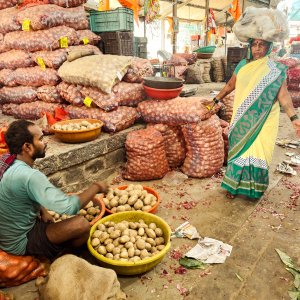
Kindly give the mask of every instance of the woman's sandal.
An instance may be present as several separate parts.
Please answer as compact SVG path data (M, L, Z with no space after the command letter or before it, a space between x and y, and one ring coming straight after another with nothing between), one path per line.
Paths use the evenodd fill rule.
M227 198L230 199L235 199L233 198L237 197L229 192L227 192L226 195Z

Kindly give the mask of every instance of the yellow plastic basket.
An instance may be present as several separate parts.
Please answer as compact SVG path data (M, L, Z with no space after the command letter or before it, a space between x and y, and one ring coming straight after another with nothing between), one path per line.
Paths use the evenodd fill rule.
M171 245L170 240L171 230L168 224L162 219L157 216L150 213L134 211L129 212L123 212L117 213L107 216L95 223L92 227L90 231L90 236L87 243L90 253L98 260L100 265L106 268L110 268L114 270L121 275L132 275L141 274L146 272L150 270L158 264L169 250ZM166 245L164 249L154 256L137 262L128 262L120 261L109 259L100 254L92 247L91 242L91 237L94 232L97 228L97 225L108 221L112 221L118 223L124 220L131 222L136 222L141 219L143 219L146 224L155 223L161 228L163 232L163 236L166 242Z

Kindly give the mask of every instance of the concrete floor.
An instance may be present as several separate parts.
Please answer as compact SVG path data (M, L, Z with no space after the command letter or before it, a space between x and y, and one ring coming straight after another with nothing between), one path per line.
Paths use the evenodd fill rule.
M287 188L287 183L292 182L300 187L300 167L297 176L289 177L275 172L276 164L286 158L285 154L288 150L275 146L274 158L270 171L270 186L263 198L258 201L251 201L240 198L233 200L228 200L220 186L221 179L216 177L201 180L197 179L189 179L179 187L172 187L164 186L161 180L147 182L147 186L152 186L161 194L162 202L156 214L169 223L172 230L187 220L196 227L200 235L218 239L233 246L233 251L224 264L207 266L206 270L189 270L184 274L175 274L175 270L179 265L178 261L172 257L172 251L176 250L184 253L195 245L196 241L176 238L172 240L171 250L160 264L150 271L142 276L126 277L120 275L119 279L122 287L131 300L151 300L158 299L173 300L177 299L194 300L203 299L207 300L228 299L248 300L289 299L288 291L293 285L293 278L286 270L275 251L276 247L291 256L298 266L300 265L300 226L299 199L291 200L290 196L293 191ZM16 300L32 300L38 297L33 281L18 287L6 289L14 294ZM281 119L279 133L279 138L295 138L290 122L285 115L281 113ZM194 201L196 206L188 211L179 204L185 201ZM119 174L115 173L109 180L110 182ZM293 152L300 153L299 149Z

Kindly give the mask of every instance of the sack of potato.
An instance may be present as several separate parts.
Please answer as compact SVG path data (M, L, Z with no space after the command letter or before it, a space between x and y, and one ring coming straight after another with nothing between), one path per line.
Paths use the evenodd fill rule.
M164 139L161 133L153 128L148 128L130 132L127 136L125 144L127 160L124 172L122 174L125 179L138 181L143 180L150 180L163 178L169 170L169 167L166 155L164 143Z
M127 211L148 211L158 204L158 200L157 197L145 190L142 185L136 185L130 184L127 188L123 190L117 189L110 189L108 193L103 200L105 205L108 210L113 213Z
M110 259L122 261L135 262L148 258L157 254L164 249L166 241L163 236L163 230L156 225L156 223L150 223L148 226L142 219L137 222L132 222L124 221L117 223L110 221L98 225L91 238L91 245L98 253Z

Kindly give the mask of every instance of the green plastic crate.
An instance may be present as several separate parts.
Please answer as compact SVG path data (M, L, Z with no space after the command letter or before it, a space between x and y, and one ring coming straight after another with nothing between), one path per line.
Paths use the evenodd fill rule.
M147 38L145 37L135 37L134 40L134 56L147 59Z
M125 31L134 31L134 15L132 10L127 8L121 7L123 8L118 8L114 10L106 11L91 11L90 16L90 27L91 31L98 33L102 32Z

